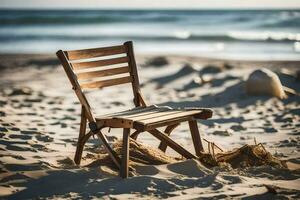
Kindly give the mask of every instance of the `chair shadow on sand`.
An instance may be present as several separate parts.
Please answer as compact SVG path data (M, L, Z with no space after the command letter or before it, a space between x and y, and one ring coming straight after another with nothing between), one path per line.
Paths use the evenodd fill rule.
M224 186L216 178L217 174L203 172L199 169L195 172L180 169L183 167L181 163L175 163L167 166L167 168L171 173L176 173L177 176L171 175L168 177L161 178L153 176L159 173L159 170L154 166L144 166L146 167L141 169L145 175L132 177L127 179L123 179L117 176L108 176L103 173L99 172L99 168L63 170L48 171L48 175L35 179L30 179L26 182L23 183L19 186L27 188L19 192L8 197L8 199L30 199L38 197L42 198L53 197L71 197L71 195L76 194L76 198L90 198L94 196L99 197L106 195L112 195L136 193L140 193L145 195L149 195L149 193L161 198L171 197L173 196L170 192L175 191L181 188L185 189L197 187L204 188L210 187L214 190L218 190ZM186 163L182 163L196 168L196 161L190 160ZM184 178L177 178L180 177L184 176Z
M218 179L219 173L214 173L205 168L198 165L196 161L192 160L166 165L167 173L163 172L163 177L160 176L160 166L141 166L136 168L136 172L141 171L144 175L134 176L127 179L123 179L117 176L107 175L107 173L98 168L72 169L67 169L48 171L46 175L37 179L27 179L27 181L19 183L18 186L27 188L10 196L6 199L24 199L47 198L65 198L86 199L97 197L102 197L108 195L115 196L113 195L131 194L138 193L142 195L147 195L151 194L157 198L166 198L175 196L172 192L183 190L191 189L195 187L204 191L198 194L206 199L213 199L243 196L245 194L235 189L235 185L243 184L242 178L235 175L222 175ZM270 199L284 195L282 194L275 194L269 191L263 193L245 197L244 199ZM229 195L222 194L224 186L230 187L233 186L233 193ZM204 194L208 187L213 191L215 191L213 196L212 193ZM254 177L265 173L259 173L253 172Z

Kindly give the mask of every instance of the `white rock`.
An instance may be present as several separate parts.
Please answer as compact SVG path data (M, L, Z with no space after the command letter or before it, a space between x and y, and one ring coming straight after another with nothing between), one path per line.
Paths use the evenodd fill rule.
M278 77L275 73L267 69L263 68L264 69L260 69L256 70L250 74L247 81L246 82L246 92L250 95L266 95L278 97L278 98L283 99L287 97L285 93L282 85L279 78Z

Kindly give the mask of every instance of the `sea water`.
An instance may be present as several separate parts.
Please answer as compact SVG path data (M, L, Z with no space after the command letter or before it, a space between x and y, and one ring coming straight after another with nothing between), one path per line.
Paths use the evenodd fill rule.
M300 60L300 10L83 10L0 10L0 53L54 53L59 49L69 49L88 48L119 44L129 40L133 40L137 54L167 54L234 59L277 60Z

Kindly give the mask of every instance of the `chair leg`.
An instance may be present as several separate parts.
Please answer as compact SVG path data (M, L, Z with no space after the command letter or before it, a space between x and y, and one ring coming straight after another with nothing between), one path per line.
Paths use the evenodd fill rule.
M75 164L80 165L81 160L82 156L83 148L84 147L80 141L78 141L78 142L75 155L74 160Z
M204 151L203 146L201 140L200 134L198 129L197 122L196 120L192 120L188 122L189 124L191 134L195 150L196 155L199 156L202 154L200 153Z
M115 163L116 167L120 169L120 160L117 154L110 146L105 135L100 131L97 134L97 136L99 139L103 144L105 149L113 161Z
M188 159L192 159L190 158L196 159L197 157L188 151L180 145L174 141L168 136L157 129L152 129L154 130L148 130L149 133L161 141L165 142L167 145L168 146L184 157Z
M86 108L82 107L81 114L81 120L79 133L77 145L75 156L74 158L74 162L78 165L80 164L81 159L84 146L84 144L82 140L86 132L86 129L87 119L85 115L85 109Z
M122 159L121 164L120 175L122 178L126 178L128 177L129 159L129 147L130 133L130 129L128 128L124 128L123 133L122 153Z
M178 123L179 124L174 124L166 127L165 131L163 132L167 135L170 136L171 132L180 124ZM161 151L166 152L167 146L167 144L163 141L161 141L158 147Z
M130 137L135 140L137 140L138 135L142 132L136 130L136 131L131 134Z

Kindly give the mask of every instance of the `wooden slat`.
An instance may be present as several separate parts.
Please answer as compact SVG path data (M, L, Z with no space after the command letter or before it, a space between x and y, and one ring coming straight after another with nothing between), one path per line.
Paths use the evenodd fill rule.
M126 53L126 49L124 45L119 45L121 46L116 46L100 48L86 49L81 50L65 51L66 54L69 60L76 60L92 58L96 57L107 56L111 55L118 54Z
M167 106L162 106L150 105L152 106L144 107L137 107L133 109L119 112L102 116L101 116L98 118L103 117L107 118L111 117L122 118L133 118L137 116L141 116L150 114L155 113L159 111L164 111L172 109L173 108L165 107ZM183 109L173 109L174 112L175 111L183 111L187 112L192 111L199 111L199 114L194 115L195 118L201 117L203 115L209 115L205 118L207 118L211 117L212 113L212 110L210 109L198 108L189 109L191 108L185 108Z
M127 66L124 67L114 68L104 70L88 72L78 73L76 75L79 80L86 79L101 77L109 76L114 75L126 73L130 72L129 71L129 67Z
M129 59L127 56L125 57L121 57L108 59L93 61L86 62L72 63L72 67L76 70L80 69L84 69L97 67L113 65L118 64L124 63L128 63Z
M152 106L144 107L136 107L136 108L124 111L118 112L112 114L104 115L97 118L105 117L103 118L108 118L117 117L117 116L126 118L126 116L135 114L140 113L142 113L146 111L154 110L158 107L155 105L150 105Z
M182 123L182 122L191 120L196 119L192 116L186 116L182 117L163 121L159 121L154 123L149 124L145 124L138 122L134 122L133 124L133 128L140 131L146 131L153 130L153 129L165 126L167 126L178 123Z
M121 116L116 116L113 118L124 118L136 121L139 120L147 118L151 118L152 115L163 115L164 112L170 109L166 108L156 108L156 109L145 111L133 114L129 114L124 116L125 115Z
M164 121L172 119L174 119L187 116L191 116L195 114L197 114L203 112L198 110L196 111L185 111L177 112L173 114L170 113L170 114L164 116L152 118L150 119L143 120L137 121L140 123L146 124L150 124L152 123Z
M196 117L197 119L198 115L205 115L206 111L210 115L212 111L209 109L198 108L197 110L196 108L190 109L173 109L169 107L164 106L158 107L155 106L154 109L147 110L145 109L141 110L138 112L130 113L130 112L123 114L117 114L111 115L117 118L124 118L136 121L140 121L153 118L160 117L168 115L184 112L188 114L186 115L191 115L187 113L189 113L192 111L192 113L196 112L199 113L195 115L195 119ZM150 106L146 108L149 108L154 106Z
M82 88L91 88L89 89L96 88L100 88L107 87L115 85L123 84L128 83L130 83L132 80L131 76L127 76L127 77L118 78L106 80L101 81L97 81L88 83L84 83L80 84Z
M184 112L186 111L171 110L167 108L160 108L162 109L150 112L145 113L142 115L138 115L126 117L126 118L136 121L141 121L155 118L159 117L168 116L166 115L171 115L182 112Z
M203 111L198 114L197 114L193 116L197 119L206 119L211 118L213 114L213 110L208 108L196 107L185 107L187 108L182 108L187 111L196 110Z
M134 117L142 116L150 114L164 111L168 110L172 109L171 108L164 106L159 107L155 105L153 105L146 107L141 107L144 108L137 111L133 110L131 110L135 112L132 112L116 113L110 116L117 118L121 118L132 119L130 118L134 119Z

